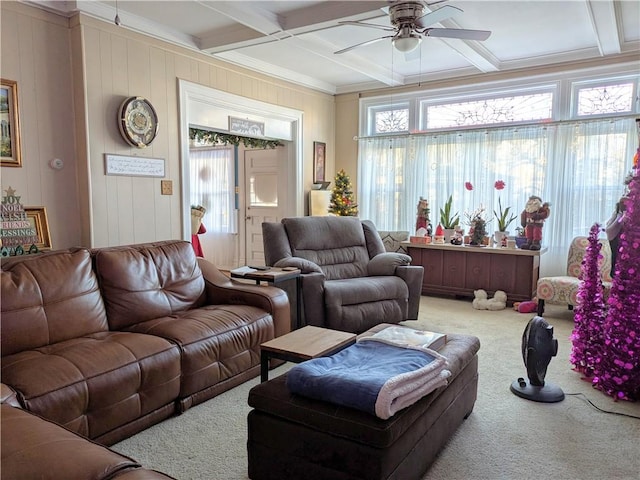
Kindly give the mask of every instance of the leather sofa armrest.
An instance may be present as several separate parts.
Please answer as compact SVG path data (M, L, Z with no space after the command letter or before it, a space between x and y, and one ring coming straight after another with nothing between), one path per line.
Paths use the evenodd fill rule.
M424 273L424 267L420 266L400 266L396 267L396 275L404 280L408 287L409 291L407 320L416 320L418 316Z
M206 304L229 304L254 306L270 313L274 321L275 337L281 336L291 331L290 306L286 291L275 287L245 284L231 279L217 269L213 264L202 258L198 258L198 263L203 275L205 282Z
M0 403L10 405L14 407L23 408L18 399L17 393L9 386L1 382L0 387Z

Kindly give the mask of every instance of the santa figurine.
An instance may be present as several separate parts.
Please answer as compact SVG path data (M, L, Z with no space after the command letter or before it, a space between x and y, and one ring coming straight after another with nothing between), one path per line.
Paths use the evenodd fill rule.
M432 226L430 222L429 215L430 211L429 207L428 200L422 197L421 196L417 206L416 229L416 236L431 236L432 230Z
M542 230L543 226L550 213L550 203L546 202L543 203L540 197L532 195L529 198L521 215L521 224L525 229L526 242L520 248L530 250L541 250Z

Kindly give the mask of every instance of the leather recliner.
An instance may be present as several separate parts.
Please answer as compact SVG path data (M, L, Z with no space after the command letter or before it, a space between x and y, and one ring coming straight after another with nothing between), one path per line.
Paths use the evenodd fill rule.
M285 218L278 222L263 222L262 227L266 265L278 267L295 267L301 270L301 287L304 324L330 328L337 330L360 333L379 323L397 323L401 321L417 319L424 270L422 266L411 266L409 256L393 252L386 252L382 241L373 223L356 217L299 217Z

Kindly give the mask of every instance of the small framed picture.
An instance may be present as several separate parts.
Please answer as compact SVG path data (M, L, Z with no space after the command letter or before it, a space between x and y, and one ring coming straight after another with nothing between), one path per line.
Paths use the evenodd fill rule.
M47 215L45 207L40 206L36 207L24 207L24 211L32 229L34 229L38 240L35 244L39 250L48 250L52 248ZM26 248L29 248L29 245L25 245Z
M0 166L5 167L22 167L19 119L18 99L17 82L2 78L0 89L0 135L1 139L0 148L1 152Z
M315 183L321 183L325 181L326 155L326 144L322 142L314 142L314 161L313 166L314 170L313 181Z

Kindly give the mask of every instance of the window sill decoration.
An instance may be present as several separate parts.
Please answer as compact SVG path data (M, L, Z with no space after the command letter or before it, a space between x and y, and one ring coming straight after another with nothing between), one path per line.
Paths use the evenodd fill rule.
M514 214L510 215L511 207L507 207L503 210L500 197L498 199L499 209L499 213L494 210L494 214L496 219L498 223L498 232L506 232L509 225L518 217ZM505 185L505 181L499 180L494 183L495 189L499 191L504 189Z
M205 145L227 145L229 144L237 146L242 142L246 148L266 149L272 149L282 145L282 143L278 140L274 140L260 139L224 133L193 128L189 128L189 139L198 143Z

